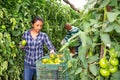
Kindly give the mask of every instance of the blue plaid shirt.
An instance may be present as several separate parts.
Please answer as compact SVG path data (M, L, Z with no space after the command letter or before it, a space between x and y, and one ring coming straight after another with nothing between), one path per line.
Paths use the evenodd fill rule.
M25 45L24 49L26 53L25 58L25 62L29 63L30 64L35 64L37 59L42 58L43 54L43 48L44 44L46 44L49 50L54 49L55 51L55 49L50 40L47 34L42 32L39 32L39 33L36 38L37 39L33 39L31 35L30 30L26 31L25 31L22 37L22 38L26 40L27 42L26 47Z

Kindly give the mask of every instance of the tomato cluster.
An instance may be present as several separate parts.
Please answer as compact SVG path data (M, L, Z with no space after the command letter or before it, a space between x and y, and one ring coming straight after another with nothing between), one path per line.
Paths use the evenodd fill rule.
M64 62L63 58L62 60L63 54L61 54L57 53L59 54L50 53L50 57L46 58L42 58L42 64L60 64Z
M101 58L99 62L100 70L100 74L104 77L109 77L110 75L111 74L112 74L118 71L119 60L118 60L116 52L115 53L114 49L110 49L112 50L109 50L110 57L108 62L108 59L105 57Z

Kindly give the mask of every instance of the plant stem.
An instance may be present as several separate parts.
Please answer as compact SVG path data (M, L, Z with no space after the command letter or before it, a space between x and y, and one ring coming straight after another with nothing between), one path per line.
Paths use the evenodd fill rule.
M103 57L107 56L106 55L106 48L105 46L104 51Z
M100 56L100 60L103 56L104 50L103 48L103 45L101 45Z
M106 12L106 7L104 7L104 18L103 23L105 21L107 17L107 12L106 14L107 10Z

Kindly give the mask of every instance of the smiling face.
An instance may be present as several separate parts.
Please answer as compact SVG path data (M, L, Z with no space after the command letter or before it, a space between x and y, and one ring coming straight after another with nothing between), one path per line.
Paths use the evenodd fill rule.
M41 30L43 26L43 22L40 20L38 20L33 23L32 24L33 30L37 32L41 31Z

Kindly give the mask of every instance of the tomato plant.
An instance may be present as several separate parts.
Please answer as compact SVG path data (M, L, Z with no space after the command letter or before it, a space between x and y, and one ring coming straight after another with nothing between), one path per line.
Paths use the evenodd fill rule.
M31 27L30 23L32 18L36 15L41 16L44 20L44 26L42 31L46 32L57 49L58 50L63 51L66 63L68 63L69 67L65 70L68 70L70 77L71 80L79 80L77 79L84 80L100 80L101 78L104 80L104 77L100 75L99 71L100 67L99 64L99 60L101 60L102 54L105 50L102 50L103 46L109 50L109 49L113 48L114 50L109 51L110 53L110 57L108 53L104 56L108 59L111 57L112 58L117 58L117 60L109 61L112 63L108 65L117 65L118 71L116 72L114 70L112 66L111 72L115 72L115 73L110 75L109 78L111 80L119 80L120 78L119 76L120 72L119 68L120 46L119 42L120 40L120 17L119 13L120 7L120 1L118 0L88 0L88 2L85 6L85 9L79 13L73 10L68 6L64 6L60 3L57 3L61 0L37 0L39 1L33 0L10 0L4 1L6 0L0 0L0 63L0 80L22 80L23 70L23 64L24 52L22 52L19 48L19 43L22 39L21 38L24 31L30 29ZM61 41L64 37L66 33L63 27L66 22L70 22L72 25L76 26L81 29L80 33L77 34L81 39L82 44L80 48L79 47L78 57L74 58L70 58L69 51L63 49L67 49L67 48L69 44L68 44L61 49L60 50L61 46L60 43ZM109 75L109 72L105 70L101 70L106 73L105 77ZM45 45L44 49L47 54L47 50ZM73 35L73 39L70 40L70 42L74 41L74 37ZM90 56L86 54L90 52Z
M30 29L31 27L31 21L34 16L38 16L43 18L44 22L44 26L42 30L48 34L53 44L55 45L56 49L59 49L60 47L60 43L63 37L64 34L65 36L65 31L63 28L64 24L69 21L78 17L79 17L79 14L75 13L75 11L71 9L66 6L64 6L60 3L58 3L58 0L41 0L37 1L27 0L8 0L10 1L1 0L0 3L0 63L1 61L0 68L0 80L23 80L23 65L24 55L25 53L20 49L19 48L19 42L22 41L22 35L24 31ZM49 53L48 52L45 45L44 49L45 53ZM25 42L22 43L25 44ZM57 34L60 33L62 34ZM74 16L73 14L74 12ZM68 14L69 13L71 14Z
M78 58L77 56L72 64L73 66L67 68L67 69L70 74L70 79L73 80L78 80L76 79L85 80L108 80L106 79L113 80L119 80L119 66L120 48L119 40L120 34L120 23L119 25L120 18L119 11L120 7L117 7L120 5L119 0L111 1L113 0L88 0L88 2L85 6L85 9L80 14L80 18L75 20L71 20L71 23L74 25L79 27L81 31L75 35L70 38L68 43L63 46L60 50L60 51L64 51L62 52L67 53L67 48L71 42L75 39L75 37L79 36L81 40L82 44L79 49L78 56ZM109 67L111 65L113 64L115 68L115 64L118 68L118 71L113 74L112 73L113 67L110 74ZM108 61L104 60L103 61L100 59L104 58L105 56L107 60L108 58ZM69 63L69 59L71 62L71 58L68 59L67 55L66 57ZM90 54L92 51L92 56L88 55L90 51ZM115 57L118 60L114 60ZM111 64L111 60L113 60L112 64ZM77 63L77 65L73 64L76 63Z

